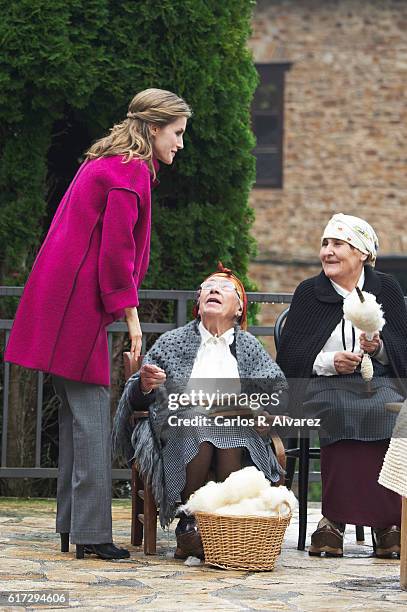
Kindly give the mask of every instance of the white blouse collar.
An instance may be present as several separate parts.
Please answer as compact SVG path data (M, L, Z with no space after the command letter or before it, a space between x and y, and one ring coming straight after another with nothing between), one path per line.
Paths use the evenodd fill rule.
M343 297L346 298L351 292L342 287L330 279L330 281L335 291ZM364 284L365 276L364 270L362 267L362 270L361 274L357 283L357 287L362 290Z
M221 336L213 336L205 327L201 320L198 327L201 335L202 341L202 345L209 343L207 342L212 342L216 339L221 340L227 346L232 344L234 339L234 327L230 328L224 332Z

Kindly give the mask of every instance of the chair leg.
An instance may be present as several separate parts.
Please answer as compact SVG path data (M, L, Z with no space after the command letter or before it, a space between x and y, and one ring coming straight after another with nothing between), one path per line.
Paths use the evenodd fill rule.
M300 438L299 472L298 476L299 490L299 532L297 550L304 550L305 546L307 526L307 508L308 492L309 470L309 451L310 441L308 437Z
M358 543L360 543L364 542L365 539L364 534L364 527L362 526L357 525L356 528L356 539Z
M141 546L143 539L143 525L138 518L140 514L143 514L143 501L139 498L138 493L139 489L143 488L143 484L138 472L136 465L133 462L132 466L131 489L132 504L131 521L131 544L134 546Z
M288 454L286 460L286 472L285 481L287 488L292 489L292 486L294 478L296 463L296 456L292 454ZM288 438L287 443L286 450L290 450L298 448L298 438Z
M151 555L156 554L157 522L157 509L150 485L145 485L144 490L144 553L147 555Z

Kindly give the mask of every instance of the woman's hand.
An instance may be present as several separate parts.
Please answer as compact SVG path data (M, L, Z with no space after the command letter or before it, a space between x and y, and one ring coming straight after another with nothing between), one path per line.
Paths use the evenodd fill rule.
M372 340L368 340L365 332L362 332L359 339L360 347L362 350L372 355L374 353L378 352L381 347L382 343L379 332L375 332Z
M139 321L137 307L131 308L125 308L125 313L129 334L131 342L131 347L130 351L132 359L136 359L141 355L142 341L142 334L141 327Z
M334 358L334 366L338 374L352 374L356 369L361 362L363 356L359 353L355 353L348 351L343 351L335 353Z
M146 364L141 366L140 373L140 388L143 393L148 393L153 390L157 388L166 381L166 376L165 371L158 367L152 364Z

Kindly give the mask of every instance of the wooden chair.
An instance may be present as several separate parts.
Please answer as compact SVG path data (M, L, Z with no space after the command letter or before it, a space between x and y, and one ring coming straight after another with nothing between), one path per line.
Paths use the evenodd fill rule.
M294 477L297 457L299 461L298 476L299 519L299 531L297 549L304 550L305 548L307 525L307 513L308 495L309 475L310 459L320 459L320 447L310 447L309 431L307 437L301 437L301 432L296 438L288 438L286 451L287 461L287 471L286 476L287 486L291 488ZM274 328L274 337L276 349L278 351L282 329L288 314L290 308L286 308L277 318ZM356 541L361 544L364 540L364 526L356 526Z
M155 500L153 496L151 486L145 483L138 471L136 462L133 460L131 471L131 497L132 501L131 522L131 544L134 546L140 546L144 543L144 554L149 555L156 554L157 522L157 508ZM141 357L136 360L132 359L130 352L123 353L124 363L124 370L125 380L140 369L142 362ZM148 411L135 411L131 418L133 426L141 419L146 419L149 415Z
M131 545L138 546L144 543L144 554L149 555L156 554L157 520L157 506L150 486L141 477L138 471L136 462L133 461L131 472L131 496L132 500L131 523ZM285 471L286 465L286 456L284 446L281 439L274 429L270 435L271 441L273 445L275 454L280 465ZM134 373L140 369L142 362L142 357L136 360L132 360L130 352L123 352L124 364L124 373L126 381ZM134 411L131 419L134 426L138 420L148 418L149 414L148 411ZM283 475L277 484L284 484L285 479Z

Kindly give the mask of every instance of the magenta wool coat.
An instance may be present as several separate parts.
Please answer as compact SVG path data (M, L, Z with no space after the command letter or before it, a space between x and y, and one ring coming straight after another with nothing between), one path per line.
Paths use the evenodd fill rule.
M122 156L111 156L85 162L79 170L58 207L48 233L36 259L18 308L5 355L5 360L77 381L106 385L110 383L109 358L106 327L115 320L124 317L124 308L138 306L138 289L148 268L151 225L151 187L152 177L146 162L136 159L124 164Z

